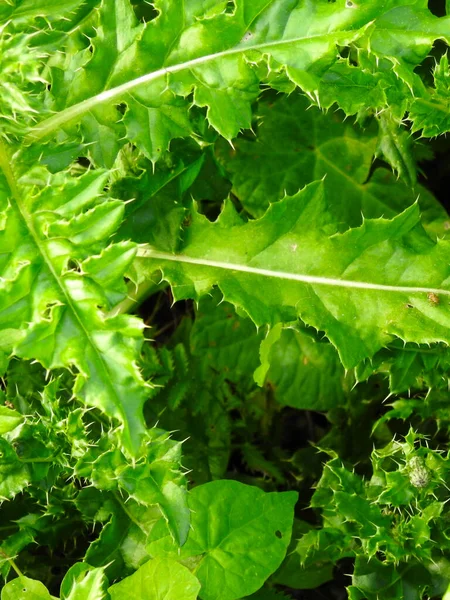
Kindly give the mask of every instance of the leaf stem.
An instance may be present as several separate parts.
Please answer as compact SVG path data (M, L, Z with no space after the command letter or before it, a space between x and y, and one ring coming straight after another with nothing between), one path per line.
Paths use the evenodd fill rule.
M19 578L24 576L23 574L17 565L14 559L10 557L1 549L0 550L0 555L4 557L4 559L8 561L13 570L15 571Z

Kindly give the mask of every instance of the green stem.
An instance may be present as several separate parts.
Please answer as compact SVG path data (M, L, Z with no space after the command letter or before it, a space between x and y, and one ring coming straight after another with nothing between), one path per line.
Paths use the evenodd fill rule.
M9 563L12 568L16 573L19 576L17 577L21 577L25 576L23 574L17 565L14 559L8 556L4 551L0 549L0 555L4 557Z

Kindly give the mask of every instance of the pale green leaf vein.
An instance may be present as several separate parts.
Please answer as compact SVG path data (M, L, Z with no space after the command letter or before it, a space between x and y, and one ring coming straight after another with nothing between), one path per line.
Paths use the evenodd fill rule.
M301 274L261 268L242 264L230 263L207 259L197 258L179 254L178 255L156 251L148 247L140 247L137 254L141 257L195 265L207 267L251 274L271 278L295 281L313 285L320 285L354 289L373 290L396 293L409 294L419 294L428 293L439 294L450 296L450 290L439 288L413 286L387 285L364 281L357 281Z

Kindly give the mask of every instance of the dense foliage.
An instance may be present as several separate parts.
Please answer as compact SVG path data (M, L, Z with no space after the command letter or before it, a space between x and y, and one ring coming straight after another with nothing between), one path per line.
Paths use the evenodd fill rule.
M450 407L450 221L443 192L450 181L450 68L450 2L418 0L98 0L3 0L0 4L0 560L1 600L286 600L291 599L412 600L450 598Z

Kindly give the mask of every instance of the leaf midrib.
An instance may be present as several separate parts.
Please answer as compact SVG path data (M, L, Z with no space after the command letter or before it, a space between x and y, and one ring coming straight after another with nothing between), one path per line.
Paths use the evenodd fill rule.
M332 36L336 37L336 41L342 37L350 36L351 38L358 37L368 26L348 31L342 31L305 36L283 40L274 40L257 44L244 46L239 45L233 48L219 52L195 58L185 62L165 67L126 82L114 88L109 89L69 107L45 120L31 128L24 140L25 144L36 142L68 122L109 100L113 100L133 89L167 75L190 69L221 58L254 51L267 50L271 48L315 40Z
M41 242L32 222L30 215L21 202L21 194L14 174L10 165L10 160L2 142L0 140L0 168L3 172L22 219L46 265L66 301L67 306L75 317L75 319L93 350L101 367L101 371L104 375L103 380L103 384L111 390L112 397L116 399L115 405L122 416L124 425L127 421L125 412L121 408L121 401L117 394L115 387L112 385L108 367L103 357L91 336L76 308L66 288L55 270L51 260Z
M231 263L193 257L181 254L172 254L165 252L161 252L154 250L150 246L142 245L138 250L137 255L144 258L164 260L172 262L184 263L193 265L239 272L280 279L295 281L312 285L321 285L326 286L379 291L408 294L419 293L432 293L450 296L450 290L438 288L414 286L399 286L380 284L367 282L332 278L264 269L243 264Z

